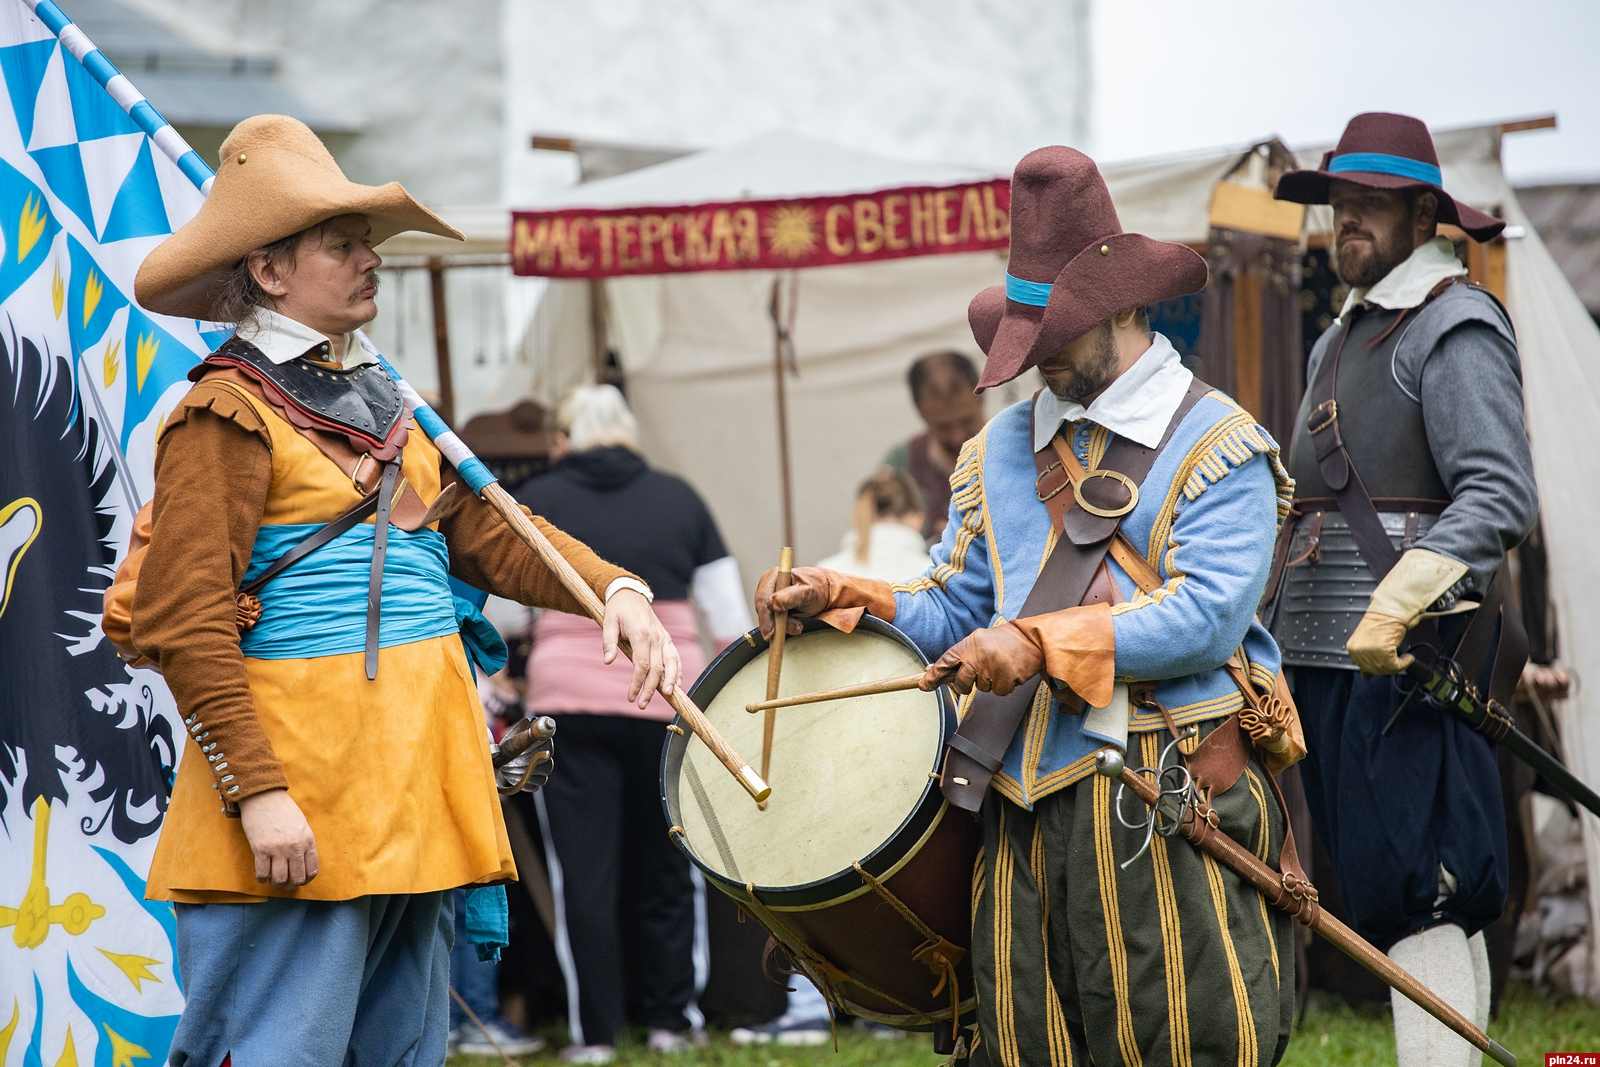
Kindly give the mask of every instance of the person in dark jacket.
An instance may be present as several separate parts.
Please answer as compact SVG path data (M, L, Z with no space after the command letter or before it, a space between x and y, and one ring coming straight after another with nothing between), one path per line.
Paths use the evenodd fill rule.
M562 771L537 802L555 898L557 952L567 986L571 1045L561 1053L568 1063L605 1063L615 1056L615 1044L629 1019L628 989L636 990L631 1021L648 1028L651 1049L674 1052L691 1046L685 1032L697 1028L695 945L705 946L694 899L705 887L667 833L657 785L664 727L675 714L664 700L652 700L644 710L612 694L624 662L594 663L601 630L592 621L547 612L537 620L528 668L527 711L556 718L562 747ZM515 494L530 510L589 542L601 559L627 562L655 594L654 609L680 648L685 678L693 679L706 666L695 618L698 606L713 646L723 646L752 627L737 563L727 552L709 510L686 481L650 468L639 451L637 423L618 389L608 385L576 389L558 407L554 470L523 485ZM632 974L624 976L624 943Z

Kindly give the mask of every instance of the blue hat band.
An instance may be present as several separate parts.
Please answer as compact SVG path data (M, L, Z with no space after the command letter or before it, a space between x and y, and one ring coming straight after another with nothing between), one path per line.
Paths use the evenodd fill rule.
M1442 186L1442 175L1439 167L1406 157L1382 153L1349 153L1333 157L1327 168L1330 174L1350 172L1384 173Z
M1053 285L1024 280L1011 276L1008 271L1005 276L1005 287L1007 299L1032 306L1043 307L1047 305Z

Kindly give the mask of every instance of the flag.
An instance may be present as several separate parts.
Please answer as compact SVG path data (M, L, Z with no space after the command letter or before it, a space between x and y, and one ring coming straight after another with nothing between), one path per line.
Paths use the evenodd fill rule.
M133 277L146 254L199 209L204 168L192 154L173 162L171 130L47 0L0 0L0 371L0 1065L88 1064L128 1067L163 1064L184 1002L172 905L144 900L145 879L183 743L184 730L160 676L122 664L100 630L101 598L126 547L134 515L152 493L154 444L166 417L188 386L185 375L217 341L212 325L147 314L133 302ZM105 85L121 92L126 111Z

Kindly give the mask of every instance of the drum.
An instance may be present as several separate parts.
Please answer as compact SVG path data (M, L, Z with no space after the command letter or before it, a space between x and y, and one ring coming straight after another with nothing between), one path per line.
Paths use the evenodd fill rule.
M695 736L678 725L668 736L662 763L663 798L672 835L710 882L739 902L838 1010L904 1029L929 1030L971 1015L975 991L970 967L971 883L981 830L969 814L947 806L936 779L945 743L958 721L946 689L932 693L913 690L778 709L766 809L762 811ZM913 644L893 626L867 616L850 635L806 619L804 632L786 639L779 696L915 674L928 663ZM715 658L689 694L733 746L754 764L760 759L765 715L744 708L765 698L768 646L754 631Z

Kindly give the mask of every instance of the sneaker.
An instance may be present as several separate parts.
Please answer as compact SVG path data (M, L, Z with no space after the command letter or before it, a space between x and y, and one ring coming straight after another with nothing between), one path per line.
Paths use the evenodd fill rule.
M730 1038L737 1044L742 1045L775 1043L789 1047L818 1046L825 1044L830 1040L830 1027L827 1018L796 1018L785 1015L759 1028L737 1028L730 1033Z
M708 1046L708 1038L703 1030L693 1029L681 1032L677 1032L661 1028L650 1028L647 1038L647 1046L652 1052L671 1053L678 1053Z
M547 1043L539 1036L526 1034L505 1019L483 1019L484 1027L493 1038L493 1043L477 1025L469 1020L451 1032L452 1047L454 1051L464 1055L497 1056L501 1051L510 1056L530 1055L543 1050Z
M608 1045L570 1045L560 1051L557 1058L564 1063L582 1065L601 1065L611 1063L616 1057L617 1053L615 1047Z

